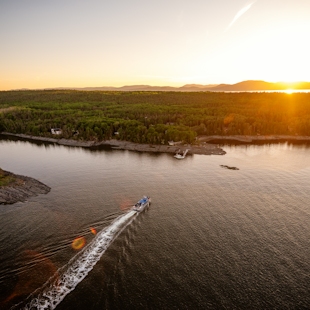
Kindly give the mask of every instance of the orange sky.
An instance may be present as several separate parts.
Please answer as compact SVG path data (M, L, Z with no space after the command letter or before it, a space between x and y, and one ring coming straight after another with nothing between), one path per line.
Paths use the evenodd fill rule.
M248 1L238 0L191 0L150 1L127 0L111 1L91 0L87 1L75 0L0 1L0 35L1 39L0 60L0 90L23 88L108 86L118 86L138 84L181 86L190 83L206 84L235 83L245 80L288 81L310 81L310 63L308 59L310 52L310 45L308 41L310 30L310 0L252 0Z

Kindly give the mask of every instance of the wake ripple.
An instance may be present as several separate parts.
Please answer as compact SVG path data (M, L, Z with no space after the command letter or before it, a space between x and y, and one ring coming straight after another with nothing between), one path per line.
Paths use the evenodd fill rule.
M22 308L25 309L55 309L58 304L64 299L66 295L73 291L78 284L83 280L96 264L112 242L132 221L137 213L134 211L130 211L127 213L117 218L110 226L99 233L96 236L83 250L76 255L39 289L29 296L23 304L26 303ZM10 309L21 309L21 303Z

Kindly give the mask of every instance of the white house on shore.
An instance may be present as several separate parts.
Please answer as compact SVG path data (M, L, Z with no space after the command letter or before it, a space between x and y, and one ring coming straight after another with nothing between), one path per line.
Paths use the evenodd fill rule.
M51 128L51 133L55 135L59 135L62 134L62 130L59 128Z
M177 141L177 142L170 140L172 141L168 141L168 145L171 146L179 145L182 144L182 141Z

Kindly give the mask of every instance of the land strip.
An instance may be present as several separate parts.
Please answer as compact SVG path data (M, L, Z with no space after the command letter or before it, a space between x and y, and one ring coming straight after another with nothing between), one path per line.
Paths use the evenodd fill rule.
M65 139L59 139L33 136L22 134L15 134L4 132L0 133L5 136L10 136L24 139L29 140L45 142L53 143L66 146L73 146L78 147L93 148L103 146L107 146L113 149L126 150L142 152L170 153L175 153L178 151L183 151L187 149L189 150L189 154L218 155L223 155L227 153L221 148L214 144L203 143L199 146L200 145L196 145L180 144L171 146L169 145L145 144L133 143L133 142L118 140L114 139L97 142L93 141L84 141Z

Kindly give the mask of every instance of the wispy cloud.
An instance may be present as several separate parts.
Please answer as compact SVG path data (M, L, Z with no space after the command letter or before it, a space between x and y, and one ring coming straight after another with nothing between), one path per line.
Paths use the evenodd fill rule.
M255 1L253 2L252 2L244 7L240 10L239 10L231 22L226 29L225 32L229 30L233 25L243 14L247 12L256 1Z

